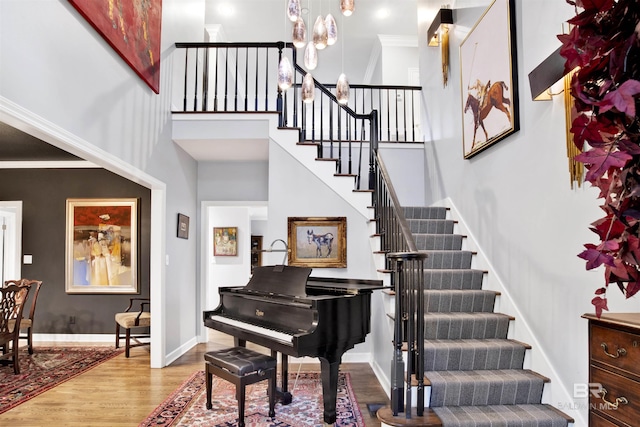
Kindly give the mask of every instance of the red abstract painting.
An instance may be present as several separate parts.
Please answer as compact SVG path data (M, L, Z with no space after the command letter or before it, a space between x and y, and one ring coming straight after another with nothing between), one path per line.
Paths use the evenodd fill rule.
M159 93L161 17L161 0L68 0L79 12L98 32L139 76L148 84L155 93Z

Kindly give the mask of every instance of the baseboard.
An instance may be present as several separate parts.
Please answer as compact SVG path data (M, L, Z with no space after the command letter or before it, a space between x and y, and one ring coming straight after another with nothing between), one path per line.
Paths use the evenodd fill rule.
M115 347L115 334L39 334L35 333L33 336L33 342L48 342L59 343L63 342L86 343L112 343Z
M175 350L168 354L167 354L165 358L166 366L170 365L172 363L187 352L196 345L198 344L197 337L194 337L179 347Z

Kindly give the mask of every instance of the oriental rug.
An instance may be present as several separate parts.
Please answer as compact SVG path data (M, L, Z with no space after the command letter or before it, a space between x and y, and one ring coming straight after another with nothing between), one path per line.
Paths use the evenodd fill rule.
M144 420L138 427L170 426L223 427L236 427L238 419L238 406L235 397L235 385L214 376L212 386L212 410L206 410L206 391L204 370L193 374ZM299 373L297 381L295 373L290 373L289 386L293 396L293 402L287 406L277 402L275 409L276 415L272 420L268 415L267 380L247 386L245 405L245 427L314 427L323 425L323 406L320 373ZM349 373L339 372L337 399L337 414L336 427L364 427L364 422L352 388Z
M19 351L20 374L14 375L13 365L0 365L0 414L62 383L83 373L123 352L124 349L117 349L110 347L35 347L34 354L29 355L26 349Z

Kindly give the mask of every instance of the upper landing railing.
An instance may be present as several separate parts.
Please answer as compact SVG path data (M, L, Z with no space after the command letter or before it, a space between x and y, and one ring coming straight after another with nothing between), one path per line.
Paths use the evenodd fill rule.
M176 56L174 72L184 75L181 88L176 88L174 98L180 96L179 101L174 102L176 112L206 113L219 112L277 112L280 116L280 126L300 129L300 142L310 142L318 144L318 158L337 159L336 174L357 175L356 188L370 187L367 174L360 172L367 167L359 163L360 159L369 159L369 174L373 169L373 154L377 149L377 145L372 145L373 153L366 146L374 141L410 142L421 142L422 134L419 127L420 86L365 85L351 84L349 102L345 105L338 104L335 95L335 85L324 85L316 81L315 100L310 103L302 103L301 84L306 70L297 65L296 48L290 43L279 42L267 43L243 43L177 43L176 48L185 52ZM285 92L280 91L277 84L278 65L283 55L288 56L294 68L294 86ZM371 117L375 110L378 119L373 127Z

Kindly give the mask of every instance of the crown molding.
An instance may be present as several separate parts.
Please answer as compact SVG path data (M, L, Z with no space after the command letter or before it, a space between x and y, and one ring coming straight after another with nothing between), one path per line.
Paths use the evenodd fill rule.
M378 38L382 47L418 47L418 40L417 36L395 35L388 35L378 34Z

